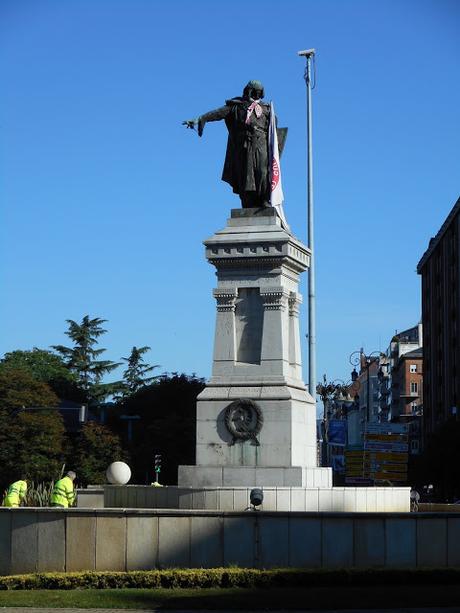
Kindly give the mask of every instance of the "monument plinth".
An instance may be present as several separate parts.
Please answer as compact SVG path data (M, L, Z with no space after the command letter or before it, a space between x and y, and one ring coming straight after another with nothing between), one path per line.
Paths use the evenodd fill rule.
M308 268L310 256L308 248L284 228L274 208L233 209L226 226L205 242L207 259L216 269L218 283L213 292L217 306L212 375L206 387L198 397L197 418L196 466L179 466L179 486L251 486L332 487L331 468L317 468L316 433L316 407L302 380L299 323L299 306L302 300L298 290L299 275Z

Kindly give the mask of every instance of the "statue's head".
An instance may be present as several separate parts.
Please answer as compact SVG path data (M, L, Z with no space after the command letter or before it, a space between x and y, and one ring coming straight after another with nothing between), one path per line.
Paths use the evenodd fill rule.
M257 80L252 80L247 83L244 89L243 93L243 97L248 98L256 99L260 99L264 97L264 88L261 82Z

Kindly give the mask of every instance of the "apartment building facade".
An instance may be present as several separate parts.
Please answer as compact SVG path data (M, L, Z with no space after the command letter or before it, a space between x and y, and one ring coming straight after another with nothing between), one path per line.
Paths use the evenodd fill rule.
M460 199L459 198L436 235L430 240L428 248L418 263L417 272L421 275L424 360L424 377L423 382L424 413L423 426L425 440L445 421L452 417L459 419L460 387L460 378L459 374L460 362L459 333L460 306Z

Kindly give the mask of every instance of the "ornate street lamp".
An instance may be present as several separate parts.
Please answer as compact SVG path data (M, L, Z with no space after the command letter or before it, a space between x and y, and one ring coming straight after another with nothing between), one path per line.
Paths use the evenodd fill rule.
M321 426L322 434L321 459L321 466L329 466L328 457L328 433L329 421L331 417L331 407L332 403L341 403L342 408L344 403L349 395L349 390L352 385L352 382L346 383L338 378L328 383L325 375L323 375L323 382L316 385L316 391L323 403L323 417Z
M366 402L366 416L365 423L369 423L370 411L370 365L383 356L382 352L378 351L374 351L368 354L364 354L362 347L359 351L355 351L350 354L349 359L353 369L351 376L353 382L357 382L359 375L356 369L356 365L360 367L360 373L364 370L366 371L367 397Z

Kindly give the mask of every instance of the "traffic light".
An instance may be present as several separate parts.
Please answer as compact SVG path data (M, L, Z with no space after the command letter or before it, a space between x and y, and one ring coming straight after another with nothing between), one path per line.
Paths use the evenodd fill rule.
M158 453L154 455L154 469L156 473L160 473L161 471L161 454Z

